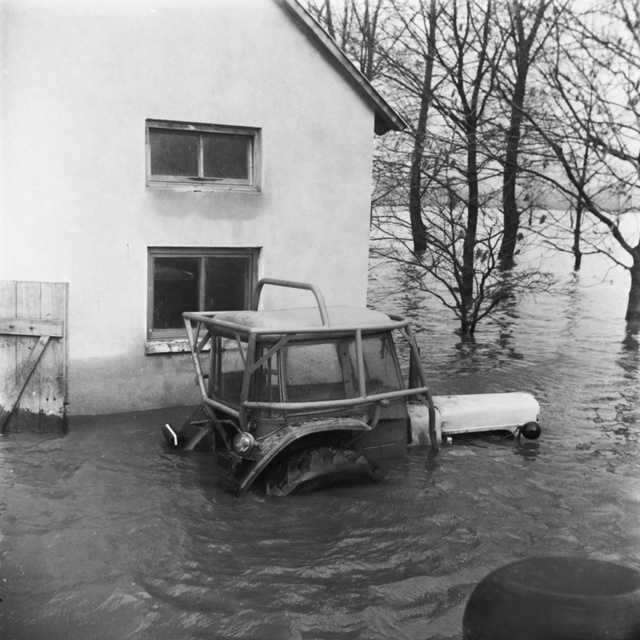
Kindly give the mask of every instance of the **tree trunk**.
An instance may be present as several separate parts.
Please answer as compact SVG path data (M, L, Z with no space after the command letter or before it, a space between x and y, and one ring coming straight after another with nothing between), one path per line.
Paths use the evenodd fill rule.
M634 248L633 255L633 263L629 270L631 278L631 286L630 286L626 316L626 321L636 322L640 321L640 244Z
M518 153L521 134L522 112L526 90L526 82L527 62L518 61L518 74L512 100L510 123L506 139L505 165L503 175L503 209L504 231L500 252L500 259L502 268L509 268L513 267L519 227L520 215L516 197L516 180L518 172Z
M422 87L420 109L416 130L411 165L409 195L409 209L413 246L416 253L424 252L427 247L427 233L422 214L422 164L425 147L427 122L432 93L433 59L435 44L436 0L430 0L428 54L425 63L425 73Z
M516 183L519 170L518 163L521 130L528 72L533 62L532 46L549 0L539 0L534 23L528 36L525 38L521 4L519 0L513 3L512 14L512 25L516 50L516 75L510 103L510 120L506 138L505 164L503 174L503 209L504 231L499 256L502 268L507 269L513 267L519 229L520 215L516 193Z
M426 93L426 87L429 75L425 72L425 77L419 117L416 130L411 165L409 195L409 209L413 247L416 253L424 252L427 248L426 229L422 216L422 163L424 154L427 117L428 113L429 99Z
M325 0L324 6L325 16L325 26L330 36L335 40L336 38L335 30L333 24L333 14L330 0Z
M576 207L576 217L574 229L574 242L573 246L574 262L574 271L579 271L581 267L582 254L580 242L581 236L581 224L583 212L583 204L581 200L578 200Z
M462 306L467 318L466 328L463 321L462 332L472 334L475 329L475 322L467 320L473 308L474 298L475 272L475 250L477 235L477 228L479 209L479 197L477 155L476 123L470 125L468 134L467 169L467 178L468 198L467 213L468 213L463 251L463 258L460 293Z

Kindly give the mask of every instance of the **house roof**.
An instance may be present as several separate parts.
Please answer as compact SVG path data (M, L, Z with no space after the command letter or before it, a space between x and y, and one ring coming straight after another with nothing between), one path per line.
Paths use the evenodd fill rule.
M393 109L349 59L335 41L317 21L299 4L298 0L276 0L288 9L309 39L322 50L352 86L357 91L372 105L375 111L375 134L382 135L391 130L399 131L404 129L407 125L401 116Z

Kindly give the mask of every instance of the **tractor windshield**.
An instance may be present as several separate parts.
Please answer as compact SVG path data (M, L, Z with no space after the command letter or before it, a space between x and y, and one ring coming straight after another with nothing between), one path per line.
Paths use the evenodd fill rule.
M356 345L353 337L319 342L290 343L275 353L262 364L257 379L257 397L264 402L289 402L296 403L348 399L360 396ZM367 396L402 389L403 385L393 345L389 334L363 337L362 343L364 374L364 384ZM265 345L264 354L269 349Z

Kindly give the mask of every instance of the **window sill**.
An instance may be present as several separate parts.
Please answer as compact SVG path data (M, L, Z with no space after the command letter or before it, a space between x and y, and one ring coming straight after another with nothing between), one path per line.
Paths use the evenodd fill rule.
M166 189L178 191L201 192L218 192L235 193L258 194L262 191L258 185L244 185L220 184L213 182L200 181L191 182L148 180L146 187L154 189Z
M189 341L185 338L175 338L177 339L149 340L145 343L145 355L158 355L176 353L190 353ZM210 351L210 343L206 344L202 351Z

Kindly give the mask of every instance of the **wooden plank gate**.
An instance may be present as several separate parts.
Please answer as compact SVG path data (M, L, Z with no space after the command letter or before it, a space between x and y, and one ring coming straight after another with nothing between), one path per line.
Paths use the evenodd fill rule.
M67 360L66 327L68 284L62 283L0 281L0 431L67 432L66 400L67 396Z

